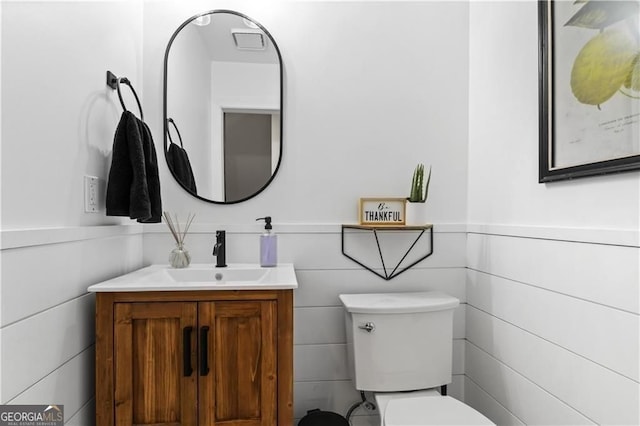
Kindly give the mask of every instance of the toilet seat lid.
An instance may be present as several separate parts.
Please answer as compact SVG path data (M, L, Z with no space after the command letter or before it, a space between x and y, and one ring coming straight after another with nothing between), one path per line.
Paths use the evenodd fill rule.
M427 396L425 397L420 397L396 399L389 402L386 408L384 420L385 420L385 426L415 426L438 425L495 425L491 421L477 411L461 402L449 396Z

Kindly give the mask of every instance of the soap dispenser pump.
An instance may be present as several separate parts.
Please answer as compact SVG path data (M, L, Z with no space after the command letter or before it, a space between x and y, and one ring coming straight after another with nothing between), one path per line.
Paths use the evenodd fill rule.
M273 267L277 265L277 238L276 234L272 232L272 227L271 223L272 219L269 215L265 217L256 219L256 221L263 220L265 221L265 231L260 238L260 263L262 267Z

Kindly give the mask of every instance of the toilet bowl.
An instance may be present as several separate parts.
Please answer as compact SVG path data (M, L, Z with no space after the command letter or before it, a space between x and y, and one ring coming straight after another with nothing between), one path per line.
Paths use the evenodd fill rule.
M416 426L439 425L496 425L477 411L458 400L449 396L443 396L434 390L428 390L404 393L378 393L374 395L380 416L380 426Z

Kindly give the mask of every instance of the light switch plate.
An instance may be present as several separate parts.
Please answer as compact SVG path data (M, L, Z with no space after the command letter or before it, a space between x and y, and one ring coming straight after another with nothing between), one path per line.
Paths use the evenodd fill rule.
M84 176L84 190L85 212L89 213L93 213L98 212L99 208L98 206L99 204L100 191L99 178L92 176Z

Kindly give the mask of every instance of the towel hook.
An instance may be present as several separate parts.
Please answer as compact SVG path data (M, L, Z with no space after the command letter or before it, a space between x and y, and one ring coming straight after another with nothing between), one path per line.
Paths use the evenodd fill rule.
M131 90L134 96L138 106L140 113L140 120L144 121L143 115L143 111L137 94L128 78L124 77L117 77L111 72L107 70L107 85L113 89L117 89L118 96L121 104L124 111L128 111L124 103L122 96L120 87L120 83L126 84Z
M177 126L172 118L167 118L167 122L172 124L176 131L177 132L180 143L181 148L184 148L182 140L181 135L177 127ZM170 142L173 143L174 143L171 136L170 131L168 126L167 128L167 134Z

